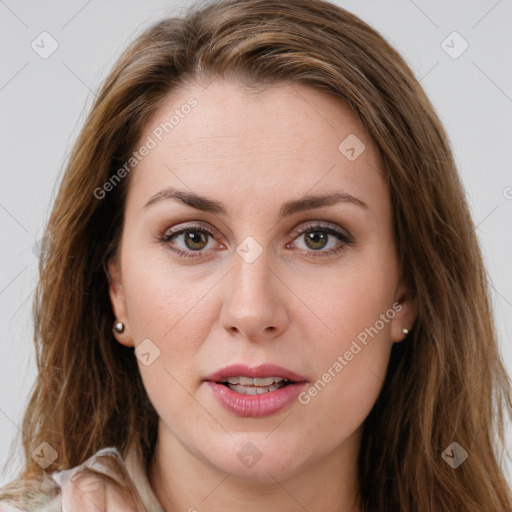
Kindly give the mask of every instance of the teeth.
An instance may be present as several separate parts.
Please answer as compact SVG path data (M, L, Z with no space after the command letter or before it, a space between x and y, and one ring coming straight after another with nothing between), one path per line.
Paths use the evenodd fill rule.
M280 384L275 384L268 386L263 387L259 386L246 386L238 384L228 384L228 387L232 390L239 393L247 395L251 395L262 394L270 392L275 391L283 386L279 383Z
M254 378L247 377L243 376L238 376L234 377L225 378L224 382L231 384L240 384L246 386L269 386L275 383L279 383L285 381L285 379L278 377Z
M271 392L277 390L285 385L286 379L279 377L253 378L244 376L232 376L234 377L229 377L223 380L231 390L235 391L242 394L251 395L261 394Z

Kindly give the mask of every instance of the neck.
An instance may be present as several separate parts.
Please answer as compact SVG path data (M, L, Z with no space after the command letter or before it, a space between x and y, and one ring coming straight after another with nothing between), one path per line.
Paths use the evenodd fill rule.
M149 480L157 498L166 512L186 511L193 512L224 512L244 510L244 512L297 512L307 510L321 510L325 512L358 512L362 510L359 499L357 471L357 461L360 439L360 431L356 431L343 445L326 456L283 479L275 478L268 472L269 477L264 482L249 480L233 473L225 473L189 451L160 423L158 439L150 468Z

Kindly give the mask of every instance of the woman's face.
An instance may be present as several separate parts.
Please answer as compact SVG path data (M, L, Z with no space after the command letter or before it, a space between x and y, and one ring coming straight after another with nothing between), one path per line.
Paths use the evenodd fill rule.
M305 85L275 85L259 95L246 93L239 85L218 80L206 87L193 86L175 91L146 127L139 146L140 161L130 177L119 260L110 262L110 295L116 318L127 325L124 333L115 335L121 344L136 347L139 368L147 393L160 417L158 449L192 464L202 464L245 478L271 482L311 468L323 461L355 461L362 425L382 387L393 342L403 340L402 328L411 328L416 310L405 299L395 252L390 199L378 156L372 142L350 109L334 97Z

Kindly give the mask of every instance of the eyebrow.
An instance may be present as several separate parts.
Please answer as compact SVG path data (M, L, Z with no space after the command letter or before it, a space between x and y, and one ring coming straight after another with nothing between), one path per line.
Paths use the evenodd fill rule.
M340 203L351 204L369 210L368 205L360 199L342 191L319 195L307 195L302 198L289 201L283 204L280 210L278 218L280 220L288 216L304 211L315 209ZM224 216L229 216L227 208L223 203L200 195L192 192L184 191L169 187L152 196L144 206L143 210L164 200L176 200L183 204L198 210Z

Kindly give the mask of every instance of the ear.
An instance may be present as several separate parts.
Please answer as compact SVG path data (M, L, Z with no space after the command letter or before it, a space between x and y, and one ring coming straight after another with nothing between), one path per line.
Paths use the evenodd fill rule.
M408 335L403 332L403 328L411 331L418 315L418 302L417 297L413 297L409 288L402 280L397 289L393 308L396 313L392 323L391 333L393 342L402 342Z
M122 278L122 274L119 259L115 256L108 261L109 298L116 322L123 322L125 329L121 334L114 330L113 331L114 336L118 342L128 347L133 347L134 345L129 326L129 322L127 312L125 293Z

